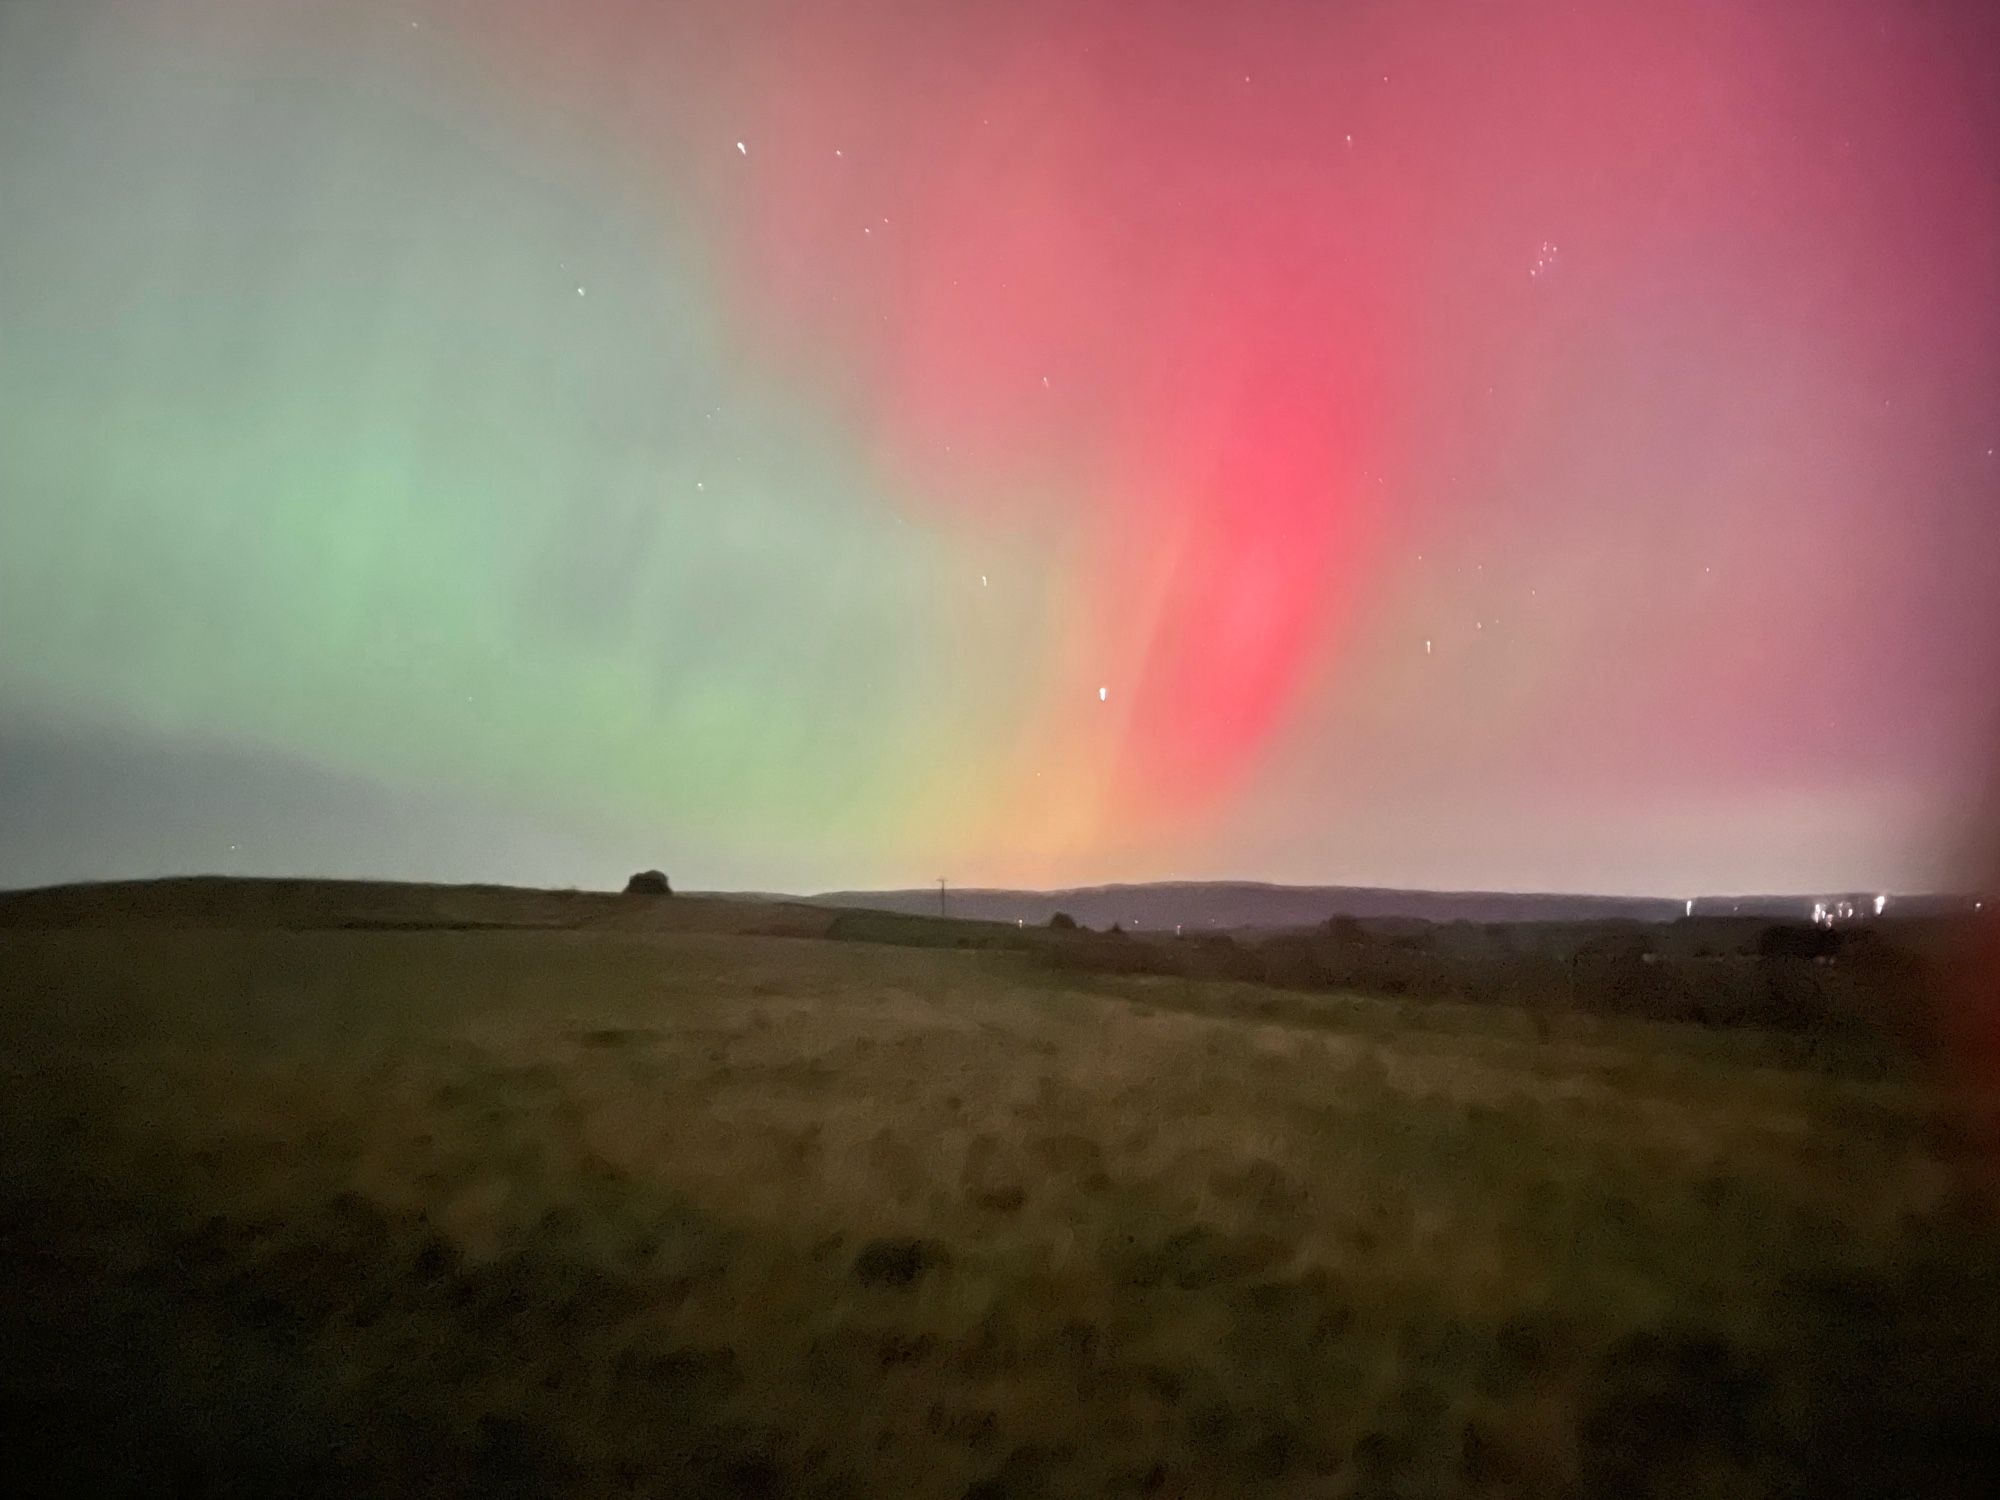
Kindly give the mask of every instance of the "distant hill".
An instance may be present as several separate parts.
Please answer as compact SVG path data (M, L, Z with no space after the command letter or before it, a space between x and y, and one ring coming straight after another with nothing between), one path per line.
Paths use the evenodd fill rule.
M1685 900L1555 893L1458 892L1351 886L1295 886L1248 882L1167 882L1034 891L983 888L947 889L946 912L957 917L1040 925L1061 910L1087 927L1107 928L1115 922L1130 930L1170 930L1174 928L1271 929L1314 925L1336 915L1486 923L1627 921L1670 922L1688 913ZM1858 910L1872 901L1872 892L1696 897L1694 914L1808 921L1816 901L1847 898ZM939 891L931 887L905 890L831 892L797 899L823 905L929 915L939 914ZM1891 897L1898 915L1941 915L1964 911L1973 903L1969 896L1923 894Z
M194 876L68 885L0 892L0 929L65 927L397 931L516 929L730 932L823 937L835 918L831 912L789 901L619 895L607 892L337 879Z
M761 892L697 892L651 900L606 892L376 881L197 876L0 891L0 927L94 925L322 928L618 927L823 934L833 907L935 918L940 913L937 888L833 892L803 897ZM1163 882L1036 891L982 888L948 889L944 909L951 918L1042 927L1059 910L1089 928L1145 931L1286 929L1318 925L1331 916L1476 923L1668 922L1687 913L1684 900L1565 894L1429 891L1347 886L1292 886L1247 882ZM1825 895L1704 897L1694 901L1696 916L1808 920L1816 901L1848 900L1859 914L1873 902L1870 894L1834 893ZM1970 896L1891 896L1890 914L1900 917L1950 915L1972 908Z
M1501 922L1624 920L1669 921L1685 913L1683 901L1586 895L1419 891L1369 887L1276 885L1250 882L1172 882L1075 888L1047 892L981 888L947 889L945 907L949 916L1040 925L1061 910L1088 927L1107 928L1115 922L1132 930L1288 928L1315 925L1334 915L1450 921ZM833 892L802 898L815 904L931 915L939 914L939 891L931 889Z

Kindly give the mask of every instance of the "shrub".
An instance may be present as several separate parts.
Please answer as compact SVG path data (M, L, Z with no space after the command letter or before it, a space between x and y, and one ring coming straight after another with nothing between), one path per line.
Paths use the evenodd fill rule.
M658 870L647 870L633 874L627 882L625 895L670 896L672 892L668 877Z
M1077 931L1078 925L1074 918L1065 912L1058 911L1051 918L1048 925L1051 930L1066 931Z

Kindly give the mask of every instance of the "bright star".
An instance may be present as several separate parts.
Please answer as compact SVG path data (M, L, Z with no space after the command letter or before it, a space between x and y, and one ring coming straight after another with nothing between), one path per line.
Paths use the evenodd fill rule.
M1099 691L1099 698L1101 702L1108 700L1108 687L1100 686Z
M747 156L747 148L744 142L738 140L736 147L740 154Z

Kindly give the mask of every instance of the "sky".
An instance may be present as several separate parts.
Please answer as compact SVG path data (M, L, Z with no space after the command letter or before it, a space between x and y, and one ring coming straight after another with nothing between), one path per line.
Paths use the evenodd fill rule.
M983 3L539 0L7 0L0 32L0 884L193 872L394 876L603 886L655 865L686 887L771 889L1203 878L1651 894L1935 888L1961 879L2000 692L2000 6L1963 3L1035 0Z

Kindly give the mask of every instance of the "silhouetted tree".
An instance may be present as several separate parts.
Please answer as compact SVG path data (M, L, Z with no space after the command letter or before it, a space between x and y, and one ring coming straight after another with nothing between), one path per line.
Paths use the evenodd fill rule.
M1048 924L1051 930L1068 931L1073 931L1077 930L1078 925L1074 918L1065 912L1058 911L1051 918Z
M670 896L672 892L668 877L658 870L649 870L636 873L629 878L624 892L629 895Z

